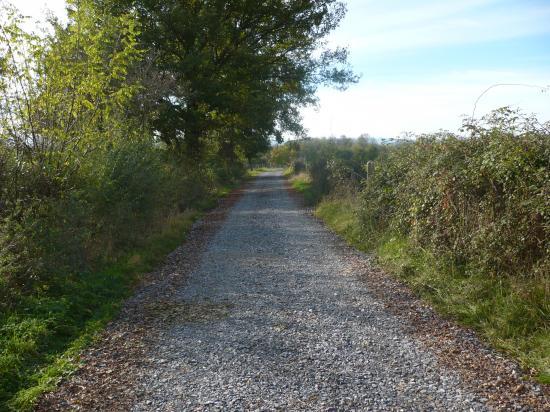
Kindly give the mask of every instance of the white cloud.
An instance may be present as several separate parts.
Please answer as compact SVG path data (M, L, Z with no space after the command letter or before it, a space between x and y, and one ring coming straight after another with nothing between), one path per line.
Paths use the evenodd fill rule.
M478 71L452 72L424 82L384 83L364 82L344 92L326 89L319 92L321 105L319 111L309 108L303 111L305 127L309 129L311 136L343 135L356 136L365 133L379 137L395 137L404 132L420 133L437 131L443 128L456 132L462 123L462 115L471 115L475 100L489 86L495 82L512 83L531 83L545 86L549 79L545 76L528 73ZM504 106L520 107L525 113L536 113L541 121L550 121L550 94L542 92L538 89L508 86L493 89L479 101L476 117L482 116L492 110Z

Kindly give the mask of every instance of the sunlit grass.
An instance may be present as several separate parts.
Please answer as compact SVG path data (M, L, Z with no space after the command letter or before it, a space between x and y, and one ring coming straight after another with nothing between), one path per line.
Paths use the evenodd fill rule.
M162 262L165 256L182 242L192 224L200 214L191 210L169 218L158 229L141 247L105 267L99 272L71 275L56 294L26 297L16 312L0 320L2 330L0 364L0 372L3 401L13 410L30 410L41 394L54 388L60 379L76 369L78 353L87 346L117 312L122 301L129 296L140 275L149 271Z
M61 379L78 368L78 354L96 339L107 323L117 314L124 299L129 297L143 274L149 272L162 263L166 256L184 241L191 226L203 214L199 211L215 207L218 198L231 192L232 186L218 188L213 195L196 204L196 208L166 218L156 223L156 230L136 248L125 255L103 265L100 270L67 275L62 283L55 286L55 291L50 290L28 296L22 296L15 310L0 315L0 410L28 411L33 408L37 400L43 393L53 390Z
M303 172L290 177L290 182L293 189L302 194L304 202L307 206L312 206L316 204L319 200L321 198L321 194L315 188L310 177L307 173Z
M247 173L249 177L256 177L265 172L271 172L276 171L281 169L266 167L258 167L260 168L249 169Z
M472 268L456 267L442 257L435 256L427 251L415 247L410 240L390 233L379 233L376 239L368 239L362 238L354 200L349 198L337 198L333 197L322 200L316 210L316 215L325 221L329 227L342 236L350 243L359 249L375 253L380 264L390 273L398 277L407 284L422 298L430 302L439 312L475 329L496 348L516 358L523 366L537 369L539 382L550 383L550 331L547 315L550 311L550 303L545 298L545 291L549 286L544 279L512 279L508 277L498 278L479 272Z

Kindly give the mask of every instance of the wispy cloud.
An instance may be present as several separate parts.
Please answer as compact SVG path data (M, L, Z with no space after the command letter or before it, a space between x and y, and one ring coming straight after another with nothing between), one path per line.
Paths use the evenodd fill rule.
M510 39L546 33L550 33L550 3L543 4L526 1L513 4L500 0L467 0L459 2L436 2L432 1L414 2L397 1L388 6L388 2L377 2L353 0L348 2L349 16L341 30L337 32L333 38L334 43L347 44L354 53L364 53L368 55L431 47L477 43ZM382 8L381 3L387 5Z
M395 137L404 132L426 133L444 129L456 132L460 128L463 117L471 114L475 100L495 79L510 83L523 82L527 79L535 84L545 85L548 78L543 75L529 72L497 71L473 71L451 72L423 81L389 82L385 83L365 81L344 93L326 89L320 92L320 106L317 110L310 108L303 112L305 124L312 136L344 135L355 136L365 133L380 137ZM483 115L494 109L507 105L520 108L527 113L536 113L541 121L550 121L550 95L537 89L516 87L504 87L494 89L480 100L475 117Z

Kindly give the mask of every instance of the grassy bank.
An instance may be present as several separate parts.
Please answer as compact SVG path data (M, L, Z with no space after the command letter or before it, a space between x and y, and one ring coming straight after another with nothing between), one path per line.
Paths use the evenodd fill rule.
M538 381L550 384L550 331L538 311L546 304L544 286L539 279L520 279L491 277L480 271L476 273L466 273L465 268L458 267L447 260L439 258L425 249L417 247L407 238L387 231L378 233L376 238L363 238L361 229L359 201L351 196L336 197L330 196L325 198L317 205L315 213L321 219L333 230L358 249L375 254L380 264L391 274L398 277L413 289L418 295L432 304L439 312L475 329L494 347L519 360L522 365L529 368L535 368L538 372Z
M302 172L294 176L290 176L290 183L293 189L300 193L303 197L305 205L308 206L313 206L321 199L322 195L316 188L313 184L311 177L305 172Z
M12 410L21 411L30 410L40 395L55 388L60 379L78 368L78 354L96 338L106 325L117 313L123 301L132 294L142 275L152 270L164 260L165 256L183 242L194 221L201 217L202 212L215 206L218 198L229 193L235 185L218 187L213 193L196 204L194 209L189 209L164 219L137 247L91 271L76 273L65 276L64 281L36 293L21 296L13 310L0 314L0 410Z
M275 168L265 167L258 167L256 168L250 169L247 174L248 178L254 178L265 172L269 172L279 170Z

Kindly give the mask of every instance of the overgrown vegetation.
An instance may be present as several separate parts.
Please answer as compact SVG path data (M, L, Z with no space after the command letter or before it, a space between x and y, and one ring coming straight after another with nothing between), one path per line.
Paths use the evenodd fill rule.
M368 177L364 176L359 187L342 182L342 171L331 172L330 162L325 162L330 183L328 193L318 205L316 213L349 241L364 251L375 251L379 260L443 312L478 330L498 348L516 357L526 366L536 368L540 380L548 383L550 379L550 194L550 125L541 125L535 119L523 117L518 113L505 108L495 112L481 122L465 124L466 137L445 133L420 137L415 140L395 142L378 148L378 156ZM333 141L293 143L295 152L292 158L308 162L308 152L301 148L310 145L336 146ZM315 192L315 173L312 169L309 190ZM344 162L343 171L351 167ZM361 172L368 173L366 165Z
M222 192L242 178L248 166L262 164L257 160L283 132L301 133L298 110L301 105L313 103L315 90L321 83L343 87L355 78L346 66L346 51L323 49L323 39L342 19L345 7L333 0L288 2L273 0L260 3L249 1L68 0L68 23L51 19L44 33L26 33L22 28L25 19L11 5L0 5L0 409L29 409L39 394L55 384L60 374L75 366L71 359L109 319L143 273L181 242L192 220Z
M358 189L361 181L366 175L364 168L366 163L377 158L384 148L368 137L361 137L357 139L342 138L320 139L307 139L296 141L290 141L271 150L269 158L271 163L278 166L287 166L290 174L298 176L293 177L293 186L305 195L307 205L314 205L325 195L334 190L341 192Z

